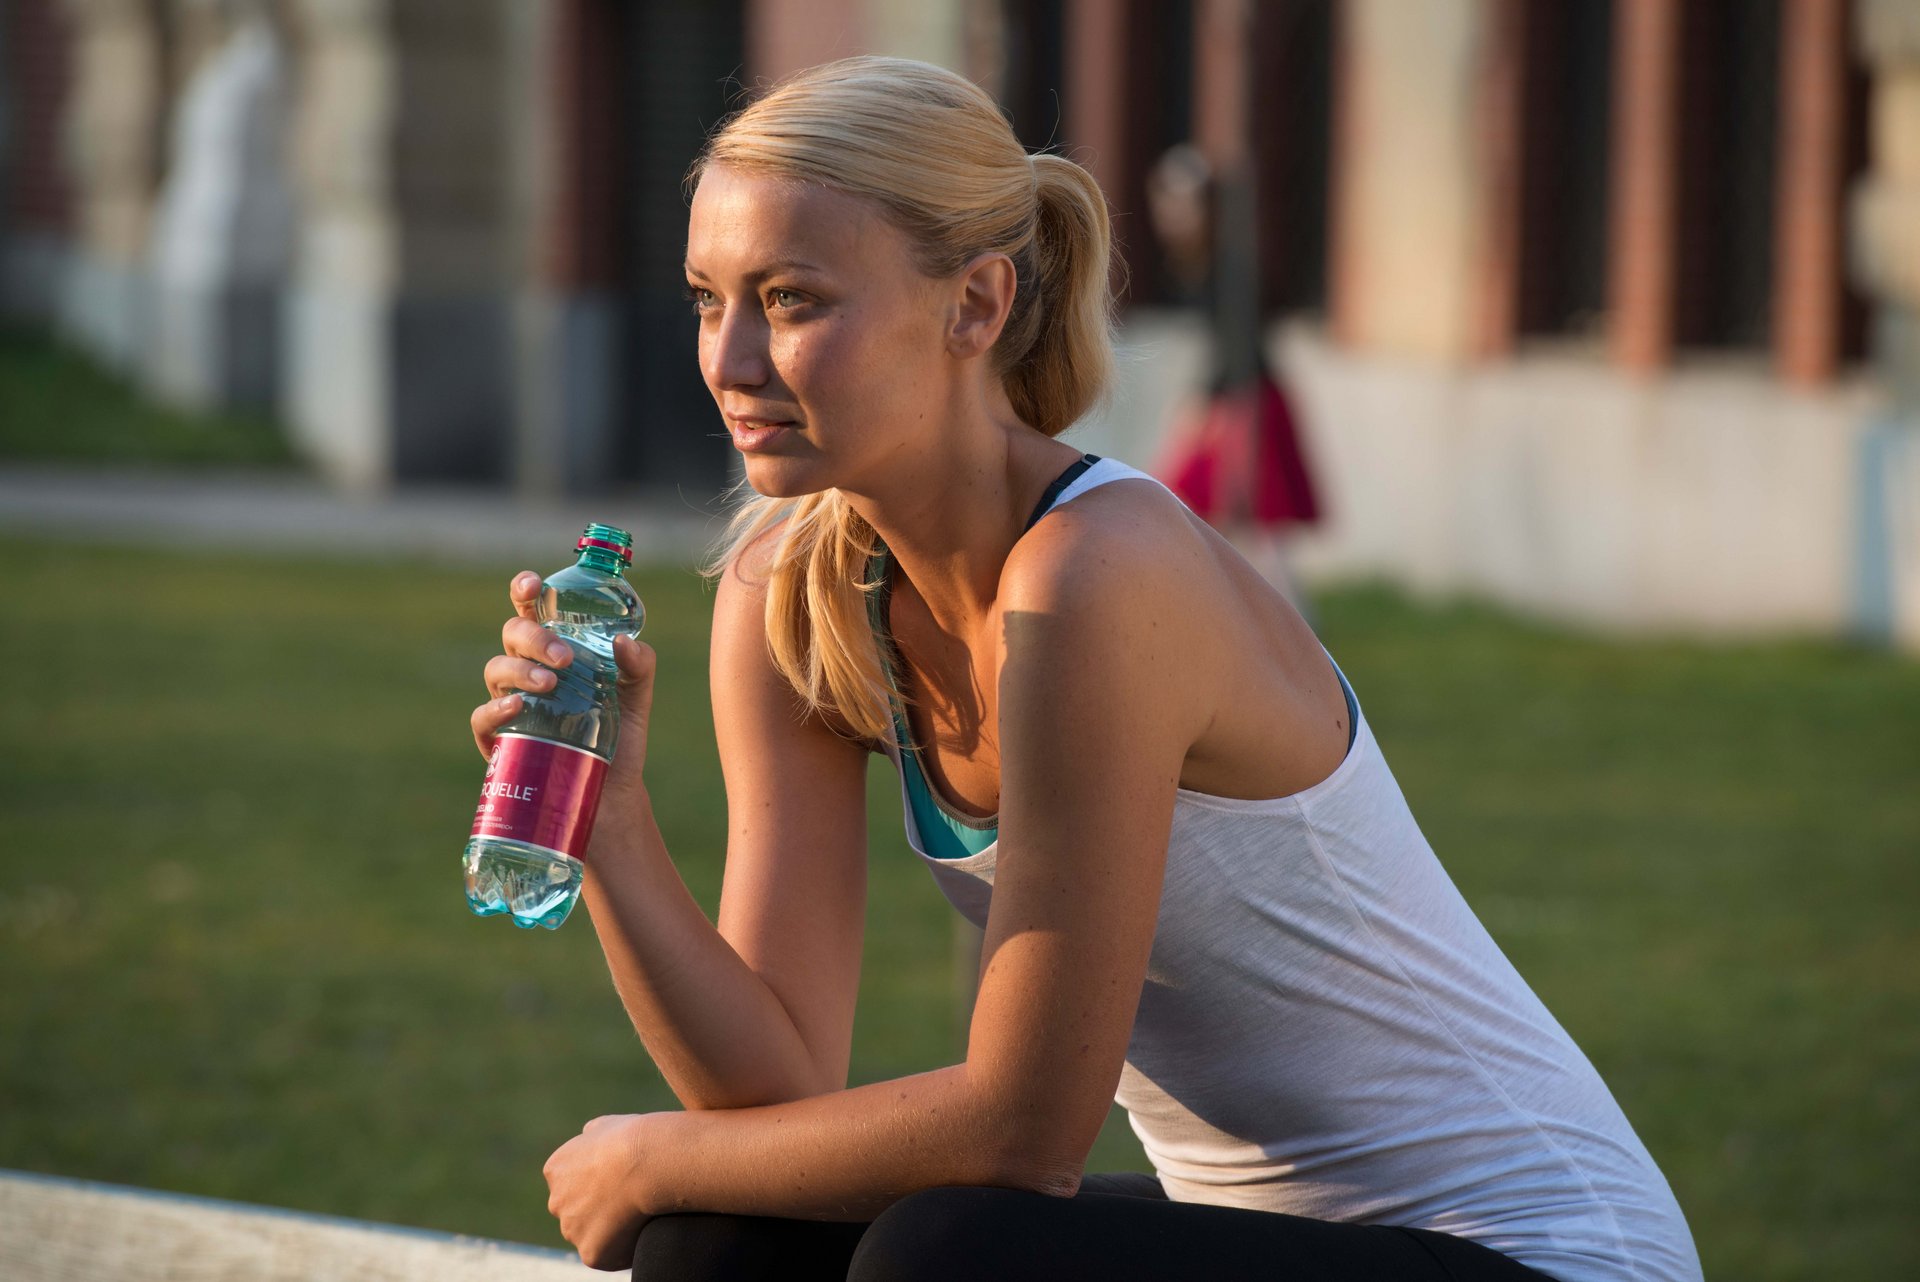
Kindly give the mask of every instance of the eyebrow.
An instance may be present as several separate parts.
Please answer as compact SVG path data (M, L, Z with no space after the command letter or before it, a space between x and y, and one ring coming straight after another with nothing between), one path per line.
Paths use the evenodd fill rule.
M785 259L766 264L756 271L748 273L748 280L759 280L773 275L790 273L825 274L824 269L802 260L792 259ZM685 274L703 279L710 279L689 261L682 263Z

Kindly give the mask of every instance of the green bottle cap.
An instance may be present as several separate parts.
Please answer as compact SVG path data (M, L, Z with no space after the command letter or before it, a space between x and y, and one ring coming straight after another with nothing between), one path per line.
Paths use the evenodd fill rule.
M616 554L624 565L632 565L632 537L629 532L611 525L593 523L588 526L576 544L576 553L595 548Z

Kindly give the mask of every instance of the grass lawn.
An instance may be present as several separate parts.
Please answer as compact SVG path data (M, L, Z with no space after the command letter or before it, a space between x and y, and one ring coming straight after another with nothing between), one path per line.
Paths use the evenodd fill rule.
M627 1026L584 918L551 935L468 916L455 867L482 774L464 725L503 617L505 573L92 549L16 540L0 543L9 590L0 643L10 662L0 794L8 907L1 917L0 1164L557 1245L539 1165L586 1117L671 1103ZM1826 645L1618 644L1537 628L1479 608L1419 608L1387 593L1352 589L1320 601L1322 633L1349 673L1427 833L1492 930L1608 1078L1688 1210L1711 1278L1900 1278L1920 1273L1913 1201L1920 1170L1920 664ZM869 946L854 1074L866 1081L945 1063L953 1056L949 912L903 847L892 780L875 769ZM649 770L664 831L697 897L715 903L725 824L705 688L706 587L688 572L636 575L663 664ZM1122 1134L1110 1133L1094 1161L1108 1170L1139 1159Z
M282 431L263 415L186 413L163 408L138 394L125 380L98 367L84 355L36 331L0 327L0 460L143 466L293 466L293 455Z

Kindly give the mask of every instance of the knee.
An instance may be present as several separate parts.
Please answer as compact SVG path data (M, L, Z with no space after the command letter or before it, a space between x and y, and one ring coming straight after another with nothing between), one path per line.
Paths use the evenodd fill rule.
M1031 1235L1022 1229L1033 1214L1031 1203L1054 1201L1042 1195L995 1188L957 1187L923 1190L893 1204L876 1219L863 1236L849 1268L846 1282L955 1282L1015 1276L1019 1262L1029 1254Z
M635 1282L695 1282L753 1276L747 1270L758 1261L764 1249L744 1217L713 1214L673 1214L653 1218L645 1224L636 1243L632 1276Z
M661 1216L646 1222L636 1242L633 1276L638 1282L700 1282L704 1279L726 1280L763 1277L843 1279L864 1224L731 1215L690 1213Z

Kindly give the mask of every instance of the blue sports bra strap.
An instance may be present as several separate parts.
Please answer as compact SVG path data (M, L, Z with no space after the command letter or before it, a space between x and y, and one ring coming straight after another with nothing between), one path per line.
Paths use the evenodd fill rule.
M1043 494L1023 528L1023 533L1033 527L1050 509L1063 491L1096 463L1101 461L1098 455L1085 454L1055 479Z

